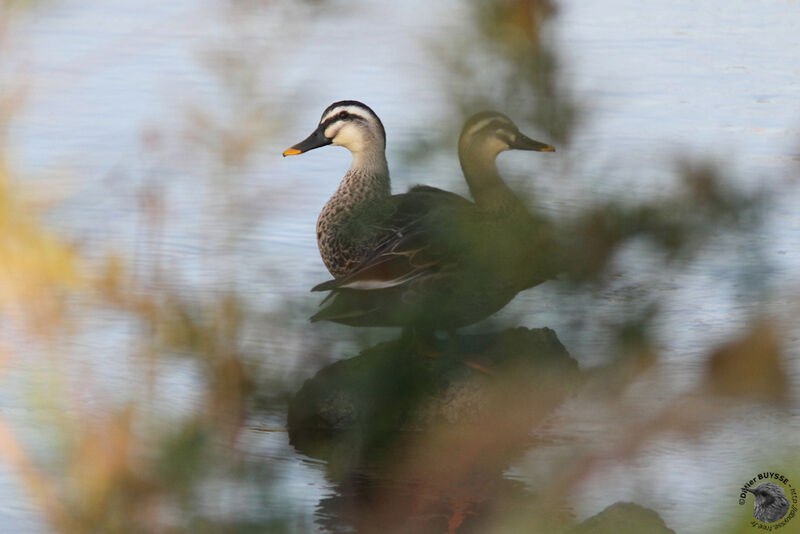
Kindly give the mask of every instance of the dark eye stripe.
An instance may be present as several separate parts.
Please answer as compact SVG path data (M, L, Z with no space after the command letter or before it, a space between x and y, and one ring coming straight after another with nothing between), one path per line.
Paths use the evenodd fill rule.
M355 121L368 122L365 118L344 111L331 117L325 120L321 125L322 129L327 129L330 125L340 121Z
M497 138L503 141L509 145L511 145L512 144L514 140L511 135L510 135L505 132L498 132L496 135Z
M505 132L509 132L513 131L512 126L505 121L497 120L493 120L487 125L483 129L501 130Z

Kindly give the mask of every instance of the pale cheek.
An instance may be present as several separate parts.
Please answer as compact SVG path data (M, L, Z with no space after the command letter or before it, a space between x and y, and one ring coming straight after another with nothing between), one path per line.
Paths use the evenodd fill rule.
M348 126L344 126L335 135L332 140L333 144L347 147L351 150L356 151L362 149L363 141L361 133L355 128Z
M338 125L330 125L332 126L328 126L324 132L325 137L329 139L332 139L336 137L339 128Z
M485 140L480 144L476 146L470 151L472 156L480 160L487 161L493 161L496 156L501 152L509 149L508 144L495 138Z
M491 138L486 145L487 151L494 154L497 154L510 148L507 143L496 138Z

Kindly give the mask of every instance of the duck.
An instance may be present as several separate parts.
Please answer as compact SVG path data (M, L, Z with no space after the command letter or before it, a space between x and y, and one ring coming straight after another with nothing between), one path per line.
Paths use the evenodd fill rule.
M426 335L441 329L451 332L484 319L504 307L517 293L554 277L557 269L551 257L553 239L549 221L530 212L516 194L505 184L496 167L496 156L507 150L554 152L556 148L525 136L508 117L495 111L484 111L471 116L463 126L458 145L459 161L473 201L451 192L425 185L415 186L405 194L391 196L392 209L382 225L390 230L372 253L347 275L317 285L311 291L330 291L323 303L324 308L310 318L312 322L325 320L352 326L397 326Z
M391 233L390 229L381 224L393 212L392 205L390 177L385 151L386 143L385 128L376 113L364 103L353 100L344 100L333 103L325 109L316 128L307 138L283 151L283 157L302 154L314 149L330 145L345 147L352 153L352 163L335 192L326 203L319 215L316 226L317 243L323 263L334 278L341 278L353 272L356 267L364 262Z

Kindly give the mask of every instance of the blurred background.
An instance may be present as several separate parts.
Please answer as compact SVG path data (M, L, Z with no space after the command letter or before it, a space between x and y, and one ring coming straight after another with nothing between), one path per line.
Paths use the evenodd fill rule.
M397 335L397 331L307 323L322 298L307 290L328 278L315 244L316 217L351 162L346 149L329 148L286 160L279 154L314 130L324 108L340 99L360 99L384 121L394 193L423 182L468 196L455 151L463 119L485 108L506 113L529 137L555 145L556 154L506 153L498 159L500 173L526 203L564 228L575 248L567 275L521 294L494 318L464 330L475 334L505 327L552 328L587 380L527 435L532 443L496 469L501 482L466 495L447 485L437 486L442 524L431 532L548 532L571 526L622 500L652 509L676 532L749 532L752 501L739 506L739 488L756 473L773 470L800 480L800 346L795 318L800 310L800 105L800 2L504 0L381 3L367 0L135 2L0 0L0 521L8 532L369 532L376 500L391 510L387 531L409 531L408 518L435 513L389 482L344 483L330 463L291 446L286 425L287 402L304 381L326 366Z

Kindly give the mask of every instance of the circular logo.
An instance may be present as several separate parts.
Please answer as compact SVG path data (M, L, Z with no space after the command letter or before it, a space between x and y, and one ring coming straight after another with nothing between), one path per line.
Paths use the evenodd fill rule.
M752 496L753 514L755 521L751 521L751 526L763 530L773 531L783 527L794 517L798 509L798 490L792 486L788 477L776 472L761 472L742 485L739 497L739 505L745 505Z

